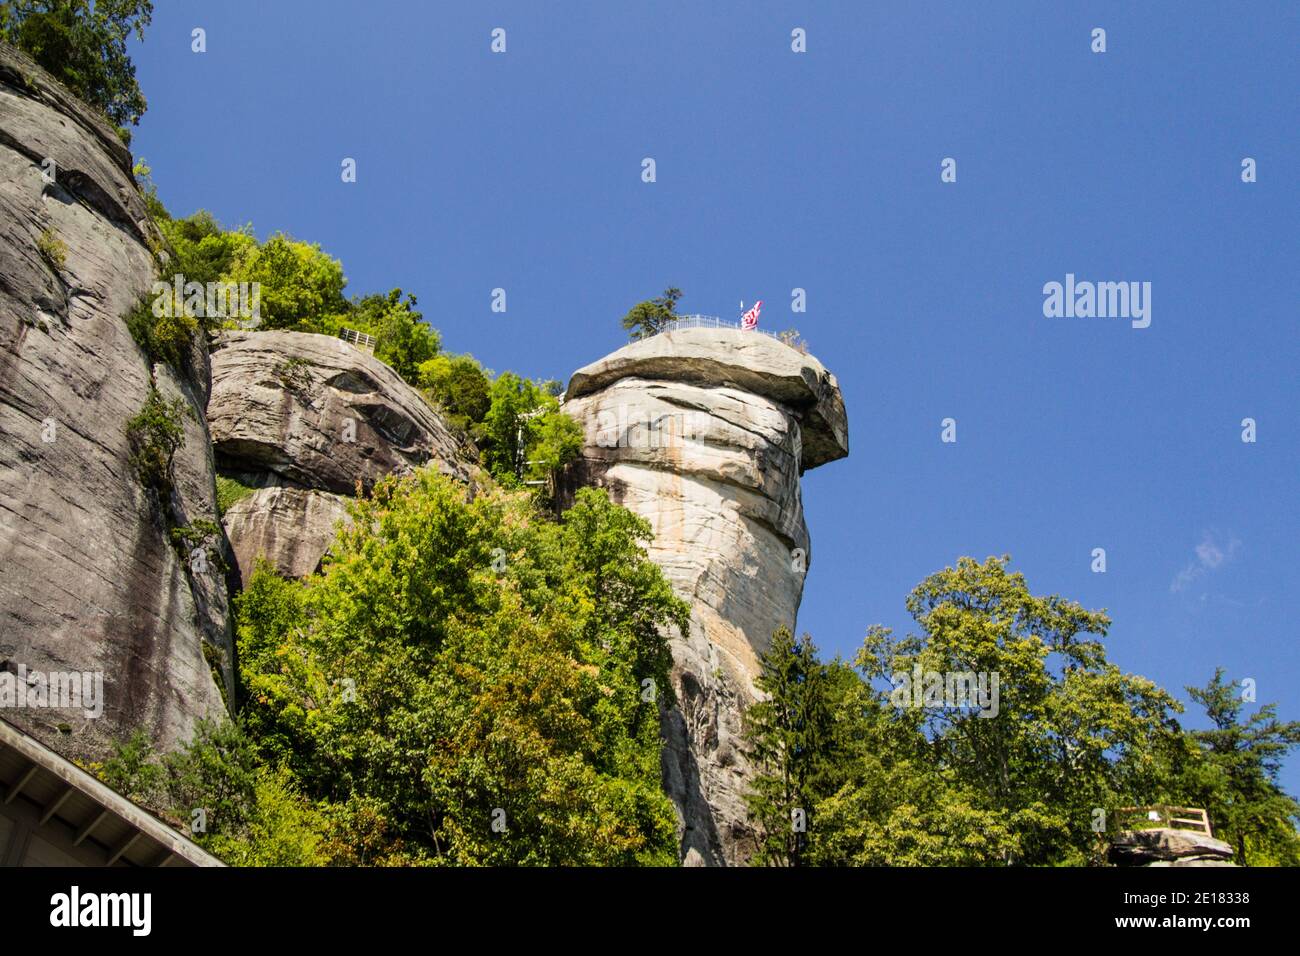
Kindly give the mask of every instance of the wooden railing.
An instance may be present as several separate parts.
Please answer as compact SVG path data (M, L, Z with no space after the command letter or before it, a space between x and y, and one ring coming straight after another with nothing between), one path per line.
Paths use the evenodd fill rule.
M1208 815L1205 809L1181 807L1169 805L1153 805L1141 807L1124 807L1117 810L1117 824L1124 814L1143 813L1147 823L1178 829L1194 830L1210 837L1213 836Z

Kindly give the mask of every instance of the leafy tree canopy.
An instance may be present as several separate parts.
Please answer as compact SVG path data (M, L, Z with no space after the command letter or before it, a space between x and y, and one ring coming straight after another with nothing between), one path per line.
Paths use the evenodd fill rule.
M361 856L401 851L413 862L477 864L672 863L675 859L674 815L659 785L659 698L669 693L667 627L687 627L688 612L642 549L649 526L598 492L584 490L561 524L542 519L528 498L491 490L466 501L465 489L428 468L405 480L388 479L352 507L353 527L342 531L324 573L302 582L284 581L262 566L238 600L240 661L249 701L244 716L267 764L287 767L303 792L322 805L359 807L344 829L360 842L347 851Z
M141 41L152 14L152 0L9 0L0 7L0 37L27 53L39 64L90 105L100 110L119 128L137 124L147 105L136 80L135 67L127 53L126 42L132 33Z

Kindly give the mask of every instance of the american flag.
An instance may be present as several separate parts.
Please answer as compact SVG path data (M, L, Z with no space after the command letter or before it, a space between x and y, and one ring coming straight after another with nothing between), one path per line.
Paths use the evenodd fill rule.
M759 300L747 311L741 316L741 325L742 329L750 330L756 328L763 300Z

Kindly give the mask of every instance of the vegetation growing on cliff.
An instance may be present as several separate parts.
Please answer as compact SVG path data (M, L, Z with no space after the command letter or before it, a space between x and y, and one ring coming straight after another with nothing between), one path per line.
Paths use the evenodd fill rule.
M0 6L0 37L30 55L37 63L121 128L122 135L129 141L126 126L136 124L146 108L146 101L135 79L135 68L126 51L126 42L133 32L139 40L151 19L153 0L11 0Z
M237 601L242 726L195 742L180 760L193 784L163 787L164 805L183 820L200 807L209 811L201 842L234 862L469 864L673 864L676 859L675 818L660 785L659 701L670 692L667 628L686 626L688 612L642 549L649 526L596 490L584 490L560 523L543 516L528 496L483 489L469 502L465 487L428 468L407 479L384 479L370 497L352 503L353 527L342 531L323 573L299 582L281 579L263 564ZM160 766L176 779L171 762L135 756L134 765Z
M187 413L187 406L181 398L166 400L152 383L141 410L127 422L125 428L131 447L130 462L143 486L155 492L164 503L169 500L172 487L172 467L175 454L184 443L184 417Z
M906 600L920 633L897 641L883 628L871 628L852 666L839 660L818 664L812 643L779 631L762 663L761 687L772 697L750 709L745 726L759 771L750 800L759 861L783 865L1080 865L1099 861L1095 811L1153 802L1207 807L1218 836L1237 847L1237 863L1293 862L1299 849L1300 806L1276 785L1281 756L1300 741L1300 722L1281 724L1270 704L1242 724L1240 694L1218 674L1206 688L1187 690L1215 722L1216 730L1186 732L1174 718L1183 708L1173 697L1145 678L1124 673L1106 659L1102 643L1110 618L1058 596L1034 597L1020 574L1008 572L1005 559L963 560L923 581ZM944 699L949 678L986 674L985 698L963 706Z
M632 307L622 320L622 327L627 330L632 340L638 340L652 336L669 328L677 321L676 304L682 295L681 290L671 286L659 297L641 302Z
M227 231L205 210L183 219L171 217L153 193L152 182L143 181L153 214L174 258L168 269L184 276L185 282L257 283L260 293L261 330L283 330L335 335L344 327L375 337L374 354L439 409L447 423L476 445L484 465L498 481L513 487L524 481L543 482L581 451L580 426L561 412L558 400L559 383L533 381L508 372L495 377L471 356L443 352L440 334L426 322L414 296L397 289L350 299L343 296L347 281L341 264L316 246L278 233L260 244L247 226ZM170 360L186 336L170 319L154 317L145 304L127 316L132 333L152 357ZM142 180L148 167L140 166ZM209 320L204 329L217 327Z

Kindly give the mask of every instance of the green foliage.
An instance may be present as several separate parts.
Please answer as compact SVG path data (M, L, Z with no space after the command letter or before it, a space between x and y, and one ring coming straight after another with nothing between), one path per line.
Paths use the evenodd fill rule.
M363 297L354 303L342 322L349 327L376 336L375 356L390 366L406 381L413 384L419 383L421 366L439 353L441 345L439 334L424 322L421 312L415 311L416 296L408 294L403 301L401 289L393 289L386 295L373 294Z
M37 248L43 258L59 271L66 267L67 245L60 239L52 228L45 228L37 239Z
M483 422L491 405L489 375L471 355L450 355L441 352L418 366L418 382L428 397L438 408L449 425L464 434L472 434L476 426Z
M429 468L401 481L389 478L353 507L353 527L342 529L324 573L301 582L283 581L262 564L239 599L239 648L249 726L269 764L288 766L306 794L330 811L329 854L339 860L481 864L671 863L675 858L673 815L659 784L658 706L646 687L667 694L670 658L664 630L688 625L687 612L640 546L650 533L647 524L594 491L583 491L561 525L541 518L527 499L495 490L466 501L463 488Z
M322 251L319 245L296 241L282 234L275 234L259 247L254 244L244 246L229 268L228 281L258 283L261 290L261 328L321 332L337 325L337 317L349 310L349 304L342 294L346 281L340 263Z
M248 225L225 231L211 214L202 209L186 219L172 219L160 205L161 217L155 212L155 220L174 254L174 258L168 269L167 280L177 274L183 275L185 283L233 282L240 281L239 273L249 268L248 263L256 257L257 242ZM150 182L145 195L155 192Z
M521 482L544 480L582 451L584 436L579 424L562 412L558 400L539 384L506 371L490 386L488 411L474 434L480 446L484 465L497 480L508 487L517 487Z
M103 112L118 127L136 124L147 106L136 80L134 65L127 54L126 41L133 32L140 41L152 15L152 0L11 0L0 6L0 37L21 49L86 102Z
M817 660L815 646L807 635L796 641L789 629L782 627L773 636L771 647L761 658L761 672L754 684L766 696L749 707L744 714L744 735L750 746L747 754L756 771L746 803L757 832L756 851L751 861L757 865L801 866L806 848L809 819L817 798L816 784L831 753L831 697L827 668Z
M172 464L175 453L184 443L184 418L188 408L182 399L166 400L153 385L140 411L126 423L126 432L132 449L129 460L143 487L155 492L162 501L169 500L172 488Z
M1174 783L1180 804L1206 808L1217 836L1233 845L1238 865L1297 865L1300 861L1300 804L1278 786L1283 757L1300 743L1300 721L1284 722L1277 719L1275 704L1263 705L1247 719L1243 714L1245 706L1239 685L1225 680L1223 668L1217 668L1214 677L1203 688L1186 688L1193 700L1203 707L1214 728L1189 732L1192 753Z
M238 866L308 866L329 864L330 856L320 848L329 826L326 816L299 793L290 772L262 764L252 742L237 723L200 720L193 738L178 751L159 756L143 731L136 731L127 741L115 743L109 760L88 767L105 783L134 800L154 808L224 862Z
M223 536L222 528L216 522L209 519L196 519L187 525L172 527L170 531L170 537L183 561L188 562L193 558L195 549L202 548L213 567L222 572L227 569L222 552L218 546Z
M771 680L772 712L804 713L814 706L807 695L825 692L835 719L812 736L803 725L776 724L788 749L794 731L803 729L815 754L804 765L825 771L813 776L807 861L823 865L917 865L1080 864L1095 860L1097 845L1091 829L1091 809L1146 803L1159 794L1163 770L1184 746L1174 715L1178 702L1148 680L1124 673L1106 660L1101 642L1087 635L1104 635L1110 619L1059 596L1032 596L1021 574L1007 572L1006 559L962 560L924 580L906 602L920 633L897 641L883 628L871 628L855 662L857 673L833 663L819 681L815 664L775 645L778 657L764 664L801 677L795 681ZM997 674L997 708L915 707L912 695L876 688L918 668L920 674ZM759 808L781 803L759 790Z
M180 309L158 310L164 313L158 316L155 310L155 299L145 296L123 317L129 332L136 343L145 353L150 363L164 362L174 368L179 368L187 355L199 328L197 321Z
M154 801L164 779L164 769L156 760L150 739L142 729L136 729L126 741L113 741L111 756L102 762L90 764L88 769L107 785L131 800L147 804Z
M230 508L238 501L252 494L257 489L243 484L236 479L218 475L216 479L216 505L218 517L223 517Z
M638 303L622 318L622 327L629 332L631 340L643 339L663 331L671 326L678 318L675 310L676 304L682 295L681 290L670 286L660 297Z
M532 428L529 434L532 441L526 449L525 479L533 481L548 480L566 464L579 456L584 448L585 434L580 424L573 418L552 406L544 413L531 422Z

